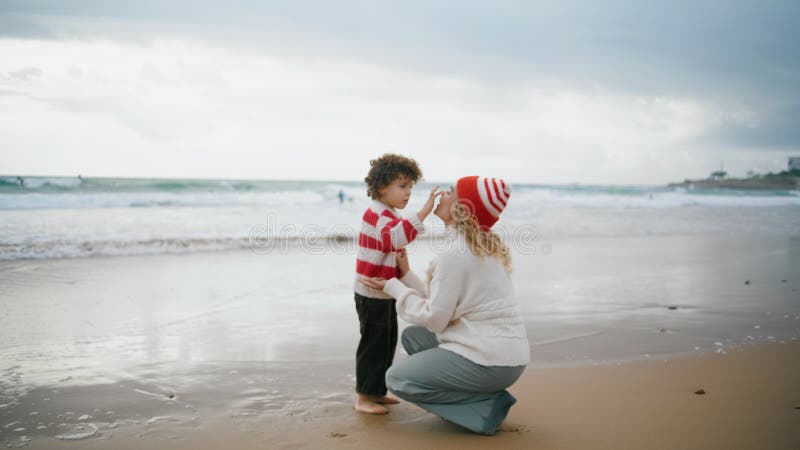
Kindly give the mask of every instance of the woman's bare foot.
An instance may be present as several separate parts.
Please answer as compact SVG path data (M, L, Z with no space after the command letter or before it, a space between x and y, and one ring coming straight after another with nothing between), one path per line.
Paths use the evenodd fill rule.
M390 411L376 402L371 397L363 394L357 394L357 398L355 403L354 408L358 411L371 414L386 414Z
M385 394L387 395L381 396L369 396L369 399L376 403L381 404L395 404L400 403L400 399L399 399L390 393Z

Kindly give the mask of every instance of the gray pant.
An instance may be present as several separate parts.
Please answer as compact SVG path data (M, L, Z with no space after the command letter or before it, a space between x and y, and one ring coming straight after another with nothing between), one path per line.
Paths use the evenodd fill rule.
M525 366L483 366L453 352L441 348L434 334L421 326L410 326L404 330L401 340L404 348L410 357L393 365L386 374L387 388L400 398L415 404L447 420L480 434L492 435L505 418L510 408L517 401L505 389L514 383L523 373Z

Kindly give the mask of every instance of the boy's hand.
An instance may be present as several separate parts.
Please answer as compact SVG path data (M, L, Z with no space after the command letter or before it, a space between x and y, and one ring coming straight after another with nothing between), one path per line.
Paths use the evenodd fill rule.
M360 282L368 287L382 291L387 281L385 278L377 277L371 277L363 276L360 278Z
M436 185L431 191L427 200L424 205L417 214L417 216L421 222L431 213L435 205L435 199L444 193L444 191L437 192L439 185Z
M400 278L404 277L408 273L409 269L409 262L407 253L405 249L400 249L396 251L396 260Z

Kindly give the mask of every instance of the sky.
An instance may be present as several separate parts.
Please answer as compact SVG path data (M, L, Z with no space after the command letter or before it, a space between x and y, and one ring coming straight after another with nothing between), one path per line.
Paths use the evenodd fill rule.
M800 156L800 1L527 1L330 1L86 0L4 0L0 2L0 174L205 178L362 180L369 168L369 160L389 151L417 159L428 181L447 181L474 174L527 183L658 184L705 176L722 165L732 175L785 170L788 156Z

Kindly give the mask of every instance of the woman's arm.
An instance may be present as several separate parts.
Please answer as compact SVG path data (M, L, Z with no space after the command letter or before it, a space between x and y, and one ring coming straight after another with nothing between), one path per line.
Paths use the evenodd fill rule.
M397 300L396 307L399 316L409 322L423 326L433 332L440 332L445 329L453 317L461 292L463 284L460 279L460 274L447 265L439 263L434 269L429 289L429 295L425 297L425 291L421 292L406 285L398 279L394 278L386 282L383 290ZM420 284L423 282L417 278Z
M396 260L398 272L398 278L407 286L417 291L421 297L427 297L427 286L422 281L414 272L410 270L410 266L407 253L405 249L401 249L396 251ZM380 286L381 291L384 286Z
M420 297L427 297L427 287L423 281L419 277L416 273L411 270L409 270L406 274L398 279L408 287L414 290L418 293Z

